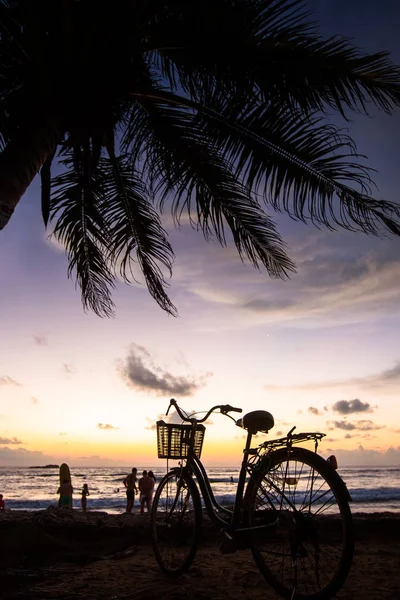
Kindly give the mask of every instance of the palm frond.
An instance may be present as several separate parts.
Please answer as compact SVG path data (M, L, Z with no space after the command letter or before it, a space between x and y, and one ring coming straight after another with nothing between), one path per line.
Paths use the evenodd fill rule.
M233 2L215 0L211 2L178 2L164 7L158 15L158 20L148 31L149 60L169 83L172 91L184 91L191 99L199 101L214 88L235 96L234 101L259 94L264 102L277 102L288 107L299 106L304 110L326 111L327 107L333 107L345 115L347 109L369 113L369 103L390 113L400 104L400 71L391 61L387 52L365 55L349 40L338 36L325 39L320 36L314 23L310 21L310 13L304 0L288 0Z
M50 215L51 193L51 167L55 154L55 150L43 165L40 172L41 178L41 200L42 216L46 228L47 226Z
M359 230L366 233L379 234L385 229L393 233L399 226L400 208L398 204L376 200L369 195L371 181L368 169L356 162L357 156L349 138L331 125L318 124L318 120L272 106L260 108L240 115L215 111L212 103L201 105L185 98L162 90L154 90L140 95L140 101L148 101L189 110L191 115L198 114L201 118L197 126L203 136L208 135L214 146L233 162L250 187L258 186L263 182L265 198L276 210L282 208L295 218L303 220L309 218L315 223L319 223L332 228L336 225L351 230ZM359 184L360 190L352 189L344 183L349 180ZM195 120L193 115L190 121L195 128Z
M201 229L206 239L214 237L223 245L232 238L243 261L247 258L255 267L265 267L272 276L285 276L294 268L271 219L261 208L261 202L296 219L375 234L386 232L400 235L400 205L375 199L371 174L348 134L321 119L330 109L347 119L349 111L369 113L374 107L390 113L400 105L400 71L385 52L365 55L350 40L338 37L322 38L303 0L146 0L96 4L88 0L73 2L0 0L0 193L7 203L2 227L37 172L41 169L43 218L54 222L54 235L65 245L69 260L68 275L75 273L85 306L102 315L112 313L111 293L118 268L124 281L132 281L135 260L143 272L150 293L162 308L175 315L175 309L166 293L165 269L170 274L173 254L152 200L156 194L162 209L170 202L175 223L186 210L194 227ZM51 181L50 165L53 151L58 151L64 173Z
M252 198L250 190L244 187L233 174L231 167L215 149L195 123L192 113L141 97L142 112L135 111L135 118L131 119L129 131L124 140L126 151L135 148L137 153L140 142L144 144L143 132L145 131L148 150L144 164L145 172L150 177L156 193L161 194L161 207L169 196L173 193L172 214L178 223L183 209L187 210L192 221L200 226L206 239L214 235L223 246L226 242L225 227L230 229L237 249L242 259L246 258L255 266L263 265L271 276L284 277L295 268L284 250L284 245L271 219L264 213L256 200Z
M109 241L109 234L100 210L100 202L102 197L103 177L99 171L92 174L90 186L84 176L84 170L82 156L77 170L77 161L68 156L64 161L68 169L65 173L54 178L52 184L52 194L50 208L50 218L55 221L53 235L65 247L69 262L68 277L75 273L77 283L81 289L83 306L91 308L98 316L112 316L114 304L111 299L111 291L115 286L115 279L107 261Z
M104 176L102 211L105 216L110 233L111 245L109 249L114 264L120 261L120 271L124 281L129 282L133 279L132 264L134 252L144 277L150 294L162 308L172 315L176 315L176 310L165 291L166 284L160 264L164 266L171 276L172 270L173 251L167 239L167 235L162 226L160 218L149 200L149 193L139 176L132 169L126 158L122 156L118 157L112 155L109 159L102 159L98 165Z

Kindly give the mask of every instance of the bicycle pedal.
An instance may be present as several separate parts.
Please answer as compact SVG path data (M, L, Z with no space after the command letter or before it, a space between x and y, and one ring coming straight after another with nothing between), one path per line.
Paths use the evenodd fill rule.
M224 538L220 545L220 552L223 554L228 554L235 553L237 549L237 545L236 541L229 533L225 532L224 532Z
M220 546L220 550L221 554L231 554L236 552L237 550L237 546L235 540L231 539L226 539L221 542Z

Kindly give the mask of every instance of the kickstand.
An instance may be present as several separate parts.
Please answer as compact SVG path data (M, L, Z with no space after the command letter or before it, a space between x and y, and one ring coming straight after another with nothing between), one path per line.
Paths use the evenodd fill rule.
M296 587L294 587L292 592L290 600L295 600L296 598Z

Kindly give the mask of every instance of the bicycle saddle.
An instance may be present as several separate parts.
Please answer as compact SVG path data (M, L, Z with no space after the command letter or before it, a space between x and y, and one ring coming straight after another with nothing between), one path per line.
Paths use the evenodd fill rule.
M270 429L274 428L274 418L268 411L259 410L248 413L241 418L236 421L236 425L249 431L250 433L255 434L259 432L263 432L268 433Z

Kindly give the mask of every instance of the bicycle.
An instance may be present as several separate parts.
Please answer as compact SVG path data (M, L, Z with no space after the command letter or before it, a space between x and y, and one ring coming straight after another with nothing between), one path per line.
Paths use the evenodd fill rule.
M151 515L151 530L154 553L161 570L168 575L178 576L189 568L196 555L203 515L199 487L202 495L206 514L223 533L221 552L228 553L249 547L262 575L278 594L287 599L325 600L332 597L342 587L351 567L354 550L354 537L350 504L351 498L346 486L336 470L337 466L335 457L326 460L317 454L318 442L326 435L322 433L293 433L295 426L282 438L267 441L255 448L251 447L252 436L259 432L266 433L274 426L274 418L268 411L252 411L237 421L227 413L243 411L229 405L213 406L202 419L188 416L172 398L167 411L174 407L185 425L157 421L158 458L177 459L182 461L162 478L155 494ZM220 505L215 498L205 469L200 459L205 433L204 422L217 410L248 431L233 508ZM315 451L293 446L304 442L313 442Z

